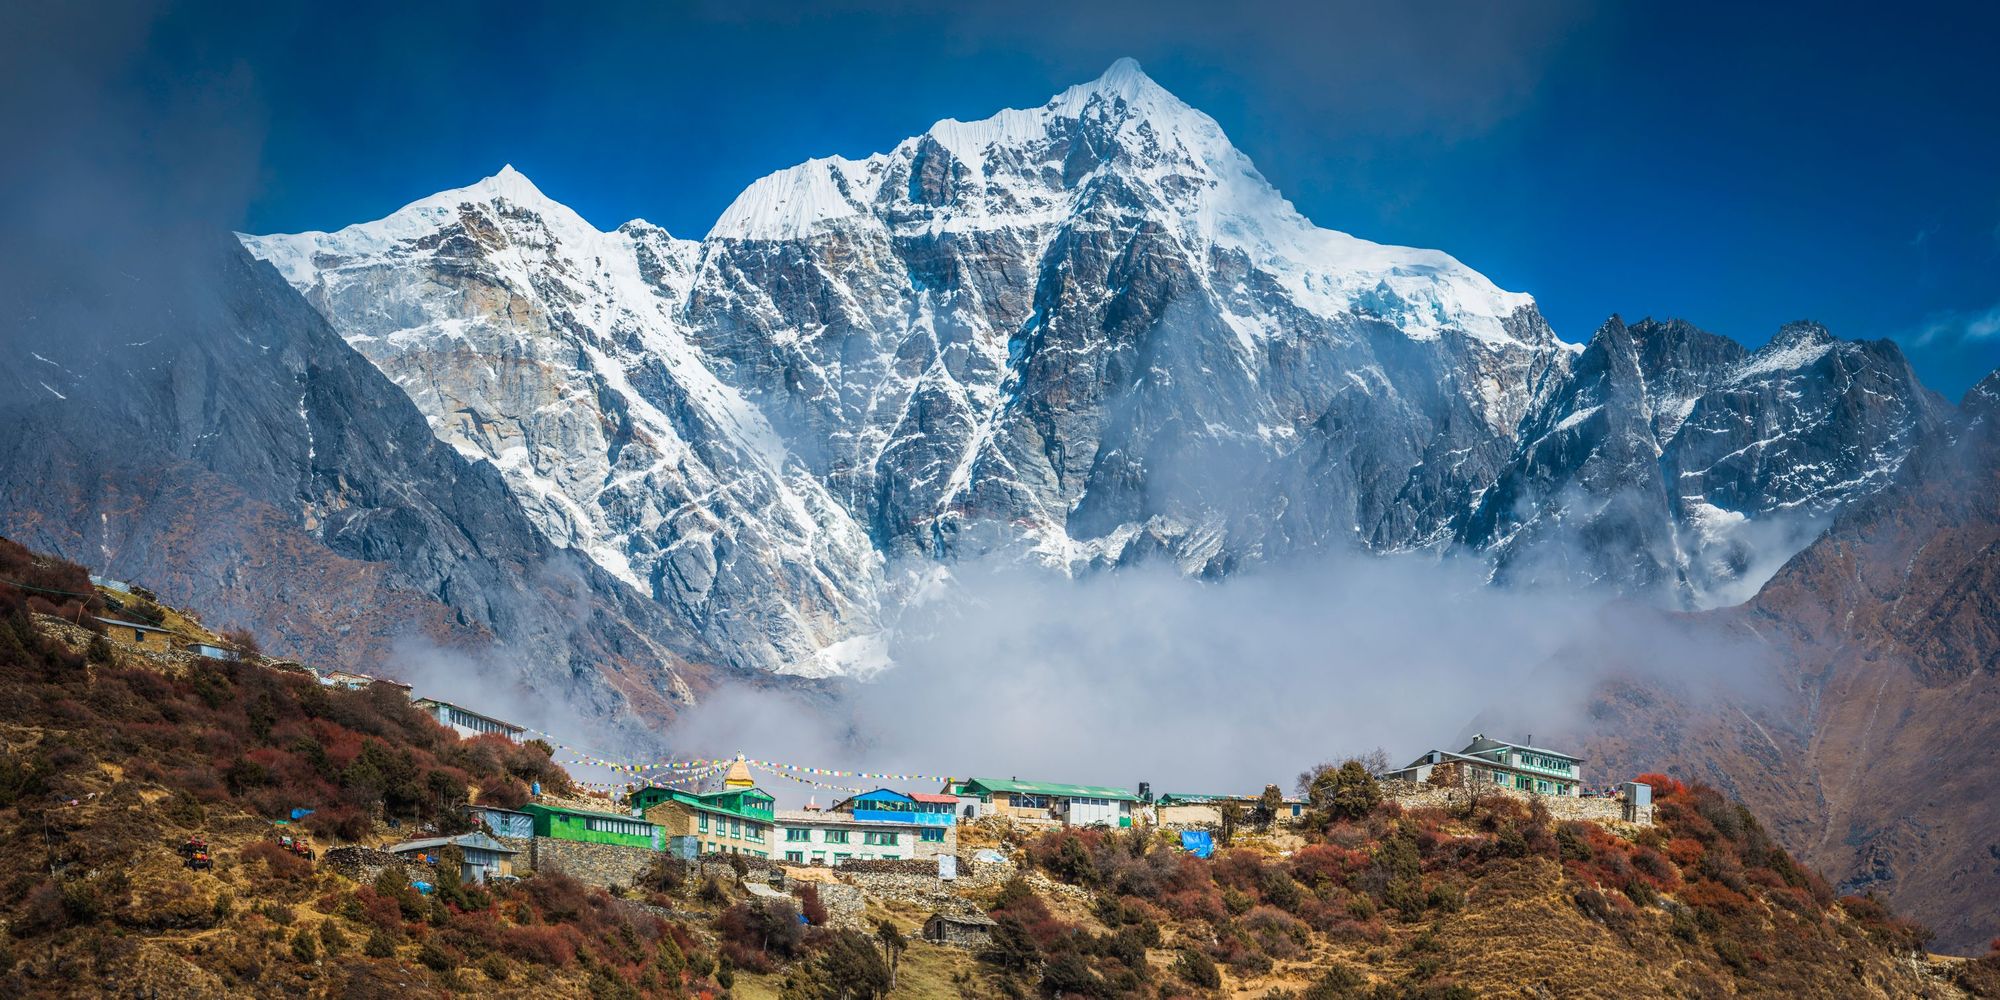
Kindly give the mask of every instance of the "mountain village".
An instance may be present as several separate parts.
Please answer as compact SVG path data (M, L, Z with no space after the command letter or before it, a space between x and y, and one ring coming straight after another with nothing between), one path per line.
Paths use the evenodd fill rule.
M752 760L739 753L734 758L641 763L588 755L569 762L651 775L616 785L581 784L584 794L564 797L534 789L532 800L515 809L465 802L462 809L473 831L452 836L426 835L379 845L344 845L318 851L323 862L364 873L392 864L417 865L420 887L451 852L468 884L558 870L592 885L633 885L664 855L688 863L756 867L775 886L815 883L822 898L839 900L847 884L854 913L868 889L912 894L940 907L944 919L926 930L944 937L965 931L949 918L969 918L948 888L962 877L982 887L1015 867L1006 848L1022 836L1061 828L1157 829L1178 835L1180 848L1203 858L1241 834L1279 832L1303 818L1312 804L1269 783L1262 792L1155 791L1149 781L1123 787L1008 777L936 777L930 789L906 791L884 786L859 790L796 776L798 772L844 778L897 778L907 785L926 776L868 774ZM1493 793L1538 802L1556 819L1650 826L1652 788L1641 782L1596 787L1586 783L1581 756L1478 734L1457 750L1432 749L1401 767L1380 769L1371 775L1387 797L1415 809ZM190 615L157 604L146 590L121 581L92 577L101 599L129 618L98 617L103 636L129 654L200 669L203 660L254 659L269 669L310 674L321 686L358 690L382 685L408 696L415 707L464 739L500 737L517 744L536 739L576 753L555 736L416 691L397 681L258 656L242 639L211 633ZM753 768L849 793L824 807L777 808L777 796L758 786ZM273 823L284 828L312 812L314 803L303 803ZM283 847L310 856L314 850L303 839L281 833Z

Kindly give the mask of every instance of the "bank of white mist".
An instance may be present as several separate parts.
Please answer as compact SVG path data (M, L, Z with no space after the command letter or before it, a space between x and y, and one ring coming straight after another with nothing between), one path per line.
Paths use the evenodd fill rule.
M1608 615L1602 595L1504 590L1484 585L1484 566L1423 558L1350 557L1303 567L1254 569L1222 582L1191 580L1163 568L1135 568L1071 579L1023 569L960 568L947 597L906 616L891 647L896 666L868 682L842 684L832 704L777 691L725 691L708 698L668 734L681 750L897 773L992 775L1129 786L1150 780L1155 790L1243 791L1290 779L1310 763L1380 747L1399 759L1463 739L1477 719L1531 731L1576 731L1600 665L1638 663L1668 684L1712 674L1733 655L1706 649L1704 664L1683 664L1663 649L1634 660L1670 631L1652 629L1650 612Z

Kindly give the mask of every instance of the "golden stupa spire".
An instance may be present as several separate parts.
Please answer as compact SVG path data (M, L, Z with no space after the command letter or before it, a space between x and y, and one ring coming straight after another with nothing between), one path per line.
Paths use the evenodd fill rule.
M730 765L724 777L723 786L725 790L740 789L754 787L755 783L743 754L739 752L734 760Z

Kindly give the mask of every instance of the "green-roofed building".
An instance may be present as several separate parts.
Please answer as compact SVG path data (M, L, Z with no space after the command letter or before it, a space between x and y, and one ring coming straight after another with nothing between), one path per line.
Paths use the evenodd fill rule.
M661 829L653 823L636 816L531 803L520 810L532 817L534 836L555 839L662 850L664 843Z
M945 792L964 800L975 797L980 804L978 813L1034 822L1056 822L1072 826L1131 827L1132 810L1139 797L1134 791L1124 788L990 778L974 778L948 784Z
M759 857L771 857L775 800L770 794L757 788L734 788L703 795L662 787L646 787L633 792L629 801L650 821L659 825L670 838L694 837L700 854L736 853Z

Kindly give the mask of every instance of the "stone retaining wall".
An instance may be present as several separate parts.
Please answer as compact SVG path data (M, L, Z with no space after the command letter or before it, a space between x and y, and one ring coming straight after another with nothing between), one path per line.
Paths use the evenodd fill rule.
M602 886L633 885L664 854L645 848L573 841L542 837L535 837L529 855L533 869L537 874L560 871L585 883Z
M382 871L393 868L402 870L406 878L429 877L429 866L422 866L423 875L413 874L413 868L389 852L366 847L352 846L332 848L326 851L319 857L319 867L332 871L357 883L372 884Z
M1382 782L1384 795L1405 808L1446 808L1467 803L1477 795L1504 795L1526 801L1540 801L1554 819L1610 823L1626 822L1624 802L1619 799L1536 795L1509 787L1490 786L1436 785L1405 781ZM1652 825L1651 808L1643 808L1634 822L1646 826Z
M867 930L865 918L865 898L862 890L855 886L838 883L816 882L809 883L799 882L797 888L810 884L817 888L820 903L827 910L829 926L842 929Z
M960 872L960 877L950 882L942 882L936 877L934 864L926 873L891 871L851 871L845 866L836 870L839 879L877 898L899 901L948 912L969 912L977 910L960 895L969 891L998 887L1014 875L1017 867L1010 862L981 863L975 873Z

